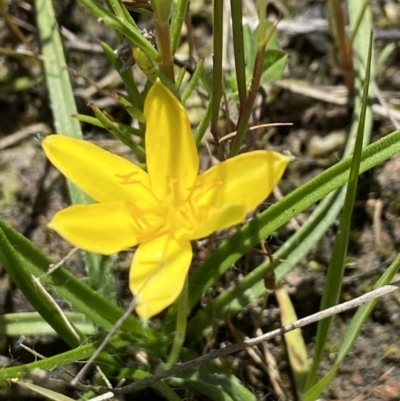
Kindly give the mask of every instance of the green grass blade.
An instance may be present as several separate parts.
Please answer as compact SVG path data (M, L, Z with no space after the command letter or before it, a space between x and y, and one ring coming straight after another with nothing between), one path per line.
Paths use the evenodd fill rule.
M40 37L44 59L44 64L46 81L49 92L54 123L57 133L82 140L82 134L79 122L71 116L77 114L77 110L64 54L61 38L58 30L53 7L51 0L38 0L36 3L38 32ZM99 291L105 296L116 303L115 294L115 286L110 259L93 253L84 252L85 265L91 286ZM91 201L84 192L72 183L68 181L68 188L72 203L77 204L89 203Z
M89 0L79 0L79 2L89 10L92 14L98 18L100 18L103 24L126 36L132 44L139 48L151 58L151 59L156 61L158 58L158 52L142 34L138 27L130 21L118 18L105 8L100 5L97 1Z
M139 91L135 82L132 70L132 68L123 69L124 65L123 61L119 58L114 50L108 44L104 42L99 42L105 54L116 70L119 74L125 85L128 95L130 102L137 108L142 111L144 104L142 96Z
M20 378L37 369L47 370L51 371L56 368L68 365L79 361L88 359L96 350L96 343L87 343L85 344L81 344L79 347L55 356L50 357L27 364L23 364L11 367L0 369L0 381L11 379L18 377ZM108 369L120 369L121 367L119 363L115 361L112 357L102 352L98 360L108 364ZM121 340L118 336L112 338L110 344L115 349L124 349L131 344L124 340Z
M285 346L293 377L294 384L297 391L299 393L303 392L307 376L308 375L310 366L308 356L307 349L300 329L296 329L284 334ZM281 326L284 327L298 320L293 304L286 290L280 284L274 293L278 303L281 314Z
M197 88L204 71L204 59L201 59L197 64L195 70L185 88L182 92L181 97L182 104L185 104L186 100L190 97L191 93Z
M318 382L303 395L303 401L313 401L317 399L325 388L326 388L338 371L348 353L351 349L366 320L369 316L379 300L375 299L361 306L353 317L347 329L339 350L336 361L330 371ZM393 262L380 278L374 287L374 289L379 288L390 283L400 269L400 255L399 253Z
M171 41L171 55L175 55L179 42L181 35L182 28L186 14L187 9L189 0L174 0L173 5L171 23L170 29Z
M246 76L245 47L244 46L243 22L242 7L242 3L235 0L231 0L231 11L232 29L234 50L235 66L235 72L238 91L239 97L239 110L243 110L246 100L247 93Z
M37 385L29 382L26 382L18 380L11 380L15 383L23 388L30 390L30 391L42 396L49 400L58 401L73 401L75 400L71 398L59 393L54 391Z
M356 195L363 142L364 125L368 103L368 93L370 78L370 71L373 41L371 36L369 47L369 60L365 77L364 92L358 131L352 162L344 207L334 244L328 269L326 281L321 304L321 310L328 308L338 303L341 291L350 234L351 219L354 207ZM318 325L314 354L313 363L307 382L307 389L314 383L323 354L324 349L333 320L333 316L320 321Z
M7 271L10 277L48 324L72 347L77 347L83 339L78 336L71 323L65 320L57 307L53 303L49 301L47 294L37 285L31 273L18 252L18 244L14 242L12 244L0 226L0 260Z
M25 335L23 336L53 335L57 333L41 316L38 312L21 312L19 313L13 313L2 315L0 315L0 335L13 336L18 336ZM96 331L95 327L83 314L74 312L65 312L64 314L80 333L87 335L94 335Z
M257 399L253 392L249 391L238 378L226 369L217 366L213 364L205 366L199 371L186 371L181 373L176 377L168 380L171 384L178 385L183 388L188 388L201 393L213 400L251 401L256 401ZM211 392L213 388L214 393Z

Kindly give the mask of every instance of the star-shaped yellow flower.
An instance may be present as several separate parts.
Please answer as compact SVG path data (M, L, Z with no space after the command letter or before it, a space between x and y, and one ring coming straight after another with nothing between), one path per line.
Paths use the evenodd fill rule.
M231 226L243 221L246 215L268 196L283 174L289 159L273 151L254 151L231 158L199 174L199 157L186 111L177 99L158 79L148 93L145 104L146 132L145 136L147 172L122 157L110 153L86 141L73 139L59 135L48 136L43 142L45 153L52 163L69 179L99 203L85 205L73 205L57 213L48 225L73 245L88 251L109 255L140 244L134 256L130 272L130 288L137 300L137 312L143 319L153 316L174 302L181 292L192 258L191 240L206 237L216 230Z

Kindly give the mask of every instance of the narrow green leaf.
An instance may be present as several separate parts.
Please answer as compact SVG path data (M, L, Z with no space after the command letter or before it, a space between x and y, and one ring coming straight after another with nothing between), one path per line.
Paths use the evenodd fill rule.
M27 364L0 369L0 382L2 381L24 376L36 369L40 369L48 371L51 371L57 368L71 364L81 360L87 360L96 350L96 344L90 342L79 346L79 347L61 354ZM104 366L103 369L107 368L107 363L109 368L119 370L122 366L109 355L103 353L99 356L98 361L103 362ZM110 340L110 344L115 350L124 349L132 344L131 343L120 339L117 335Z
M57 26L52 0L38 0L36 3L36 11L38 31L41 42L47 87L49 91L52 112L57 133L68 136L73 138L82 139L82 134L79 122L71 117L77 113L74 97L64 54L62 42ZM112 265L109 259L93 253L85 252L84 254L85 264L90 284L97 290L115 302L115 287L114 278L112 272ZM67 181L72 204L83 204L92 202L87 195L71 182Z
M296 329L284 334L285 343L293 376L297 391L303 392L306 380L309 370L309 366L307 350L302 335L301 329ZM275 290L275 295L278 302L281 313L281 326L286 326L298 320L295 310L288 294L284 288L281 286Z
M90 106L94 113L97 118L104 127L106 129L117 139L119 140L130 148L138 158L141 163L145 160L145 152L142 146L133 141L129 128L123 124L112 121L95 105L91 104Z
M158 58L158 53L148 40L144 38L141 32L137 26L129 21L129 22L119 19L109 11L103 7L97 2L90 0L78 0L84 6L94 15L98 18L100 18L104 25L109 27L126 36L132 44L144 51L150 58L156 61Z
M183 388L188 388L199 392L209 397L213 400L252 401L256 401L257 399L253 392L249 391L237 377L226 369L211 364L205 366L200 370L193 371L189 370L181 373L176 378L168 379L173 385L178 385Z
M318 382L305 393L302 397L303 401L315 401L332 380L341 366L345 358L348 354L357 338L366 320L371 314L379 299L375 299L361 306L353 317L347 329L339 349L336 361L330 371ZM400 269L400 255L399 253L393 262L380 278L374 287L376 289L381 287L390 283Z
M17 286L22 291L29 301L40 314L59 335L72 347L77 347L83 339L78 337L71 323L66 321L61 314L58 308L54 305L37 285L23 259L17 251L18 247L18 243L11 243L1 226L0 228L0 260L10 276Z
M143 110L143 99L138 89L133 76L132 67L124 68L124 62L118 57L117 52L112 49L108 44L104 42L100 42L101 47L102 47L105 54L121 77L125 85L128 95L130 101L134 106L140 110ZM132 49L129 43L119 45L121 46L126 46L129 48L129 52L132 52Z
M184 22L189 1L190 0L174 0L173 2L171 24L170 28L171 44L171 55L175 55L181 36L182 27Z
M369 56L365 78L358 132L353 154L348 185L344 207L334 245L328 269L326 281L321 303L321 310L325 309L337 304L340 296L350 234L351 217L353 212L355 202L361 158L363 143L364 126L368 104L368 93L370 78L373 42L371 35L369 47ZM307 382L306 389L310 388L315 381L319 366L322 359L325 346L333 320L333 316L320 321L318 324L315 348L313 362Z
M151 376L151 373L143 370L139 368L124 368L119 371L118 379L121 380L121 379L134 381L138 381L146 378ZM183 401L171 388L168 384L163 381L153 382L149 387L153 388L165 397L169 401Z
M191 93L198 87L199 81L202 77L204 70L204 59L201 59L197 64L194 72L190 80L187 84L185 88L182 92L181 97L182 104L185 104L186 100L190 97Z
M23 336L54 335L58 333L44 320L38 312L21 312L19 313L13 313L2 315L0 315L0 335L13 336ZM65 312L64 314L79 332L85 335L94 335L97 330L95 327L83 314L74 312Z
M19 386L20 386L42 396L46 397L46 399L48 399L56 401L73 401L75 400L62 394L58 393L54 391L37 385L29 382L25 382L20 380L12 380L12 382Z

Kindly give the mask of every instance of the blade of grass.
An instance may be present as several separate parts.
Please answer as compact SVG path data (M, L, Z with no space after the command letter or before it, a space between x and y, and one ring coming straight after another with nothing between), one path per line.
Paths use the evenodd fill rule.
M12 336L43 335L53 335L57 332L43 319L39 313L35 312L22 312L20 313L13 313L2 315L0 315L0 335ZM94 335L96 330L95 327L83 314L74 312L64 312L65 315L77 329L80 332L86 335Z
M336 361L330 371L318 382L303 395L303 401L312 401L316 400L331 381L339 369L348 353L351 349L366 320L369 316L376 305L379 299L375 299L363 305L359 308L349 324L339 350ZM377 282L373 289L376 289L382 287L390 283L400 269L400 255L399 253L394 261Z
M301 329L296 329L284 334L285 344L296 389L299 393L303 392L305 383L309 370L309 366L307 350L303 339ZM296 313L288 293L282 286L279 286L275 291L275 295L278 302L281 313L281 326L284 327L298 320Z
M61 337L68 344L72 347L77 347L83 339L79 337L70 322L64 320L63 316L54 304L49 301L47 295L36 285L33 276L15 248L15 242L13 246L0 226L0 260L3 265L14 282L27 298L29 301L45 320Z
M181 34L182 28L187 10L189 0L174 0L173 3L171 23L170 29L171 41L171 51L172 55L175 55L179 42Z
M85 343L87 344L82 344L77 348L58 355L26 364L0 369L0 381L11 379L18 377L23 377L36 369L39 369L51 371L59 367L65 366L90 357L96 350L96 343ZM111 356L107 356L104 352L99 358L105 363L109 364L110 369L119 369L122 367ZM122 340L117 335L111 342L111 346L115 349L126 349L127 346L131 345L129 341Z
M75 400L71 398L59 393L54 391L37 385L32 383L28 382L21 381L17 379L13 379L12 382L13 382L17 385L29 390L35 393L43 396L47 399L55 401L73 401Z
M239 115L244 108L246 97L246 73L244 44L243 29L242 2L234 0L231 0L232 31L233 35L233 42L235 62L235 71L238 90L239 98Z
M98 2L91 0L77 0L95 16L100 19L103 24L126 36L132 44L139 48L153 60L157 61L158 57L158 53L148 40L144 38L138 27L130 21L126 21L125 19L119 19L109 11L103 7Z
M355 202L362 151L364 127L369 98L368 94L371 72L373 41L372 35L370 35L369 52L362 99L362 103L357 137L353 155L345 203L338 230L335 240L329 265L326 281L320 308L323 310L338 303L341 291L350 234L351 217L353 212ZM317 330L316 341L314 352L313 362L306 385L306 391L314 384L323 354L324 349L333 320L333 316L319 322Z
M51 106L55 128L57 133L82 140L82 134L79 122L71 116L77 114L77 110L66 64L61 38L57 28L57 23L54 12L53 5L51 0L37 0L36 5L37 26L42 48L46 81L50 97ZM97 290L106 297L116 303L115 284L110 259L93 253L85 252L84 254L85 264L90 284L93 288ZM68 181L68 188L72 203L77 204L83 204L92 202L90 198L74 184Z
M197 64L193 74L192 75L190 80L187 84L185 88L182 92L181 97L182 104L184 104L191 94L197 87L200 80L203 74L204 70L204 59L201 59Z
M211 126L210 131L213 136L215 143L219 145L218 123L220 108L220 102L222 91L222 60L223 48L222 50L223 42L223 0L215 0L213 6L213 65L212 91L211 106ZM220 148L218 146L219 152L219 157L223 160Z

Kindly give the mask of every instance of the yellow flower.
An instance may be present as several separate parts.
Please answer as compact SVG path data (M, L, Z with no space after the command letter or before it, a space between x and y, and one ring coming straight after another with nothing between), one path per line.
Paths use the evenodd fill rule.
M254 151L231 158L199 174L199 157L186 111L176 98L158 79L147 95L144 111L147 125L145 135L147 172L125 159L110 153L88 142L57 135L48 136L43 142L45 153L52 163L69 179L99 203L85 205L73 205L57 213L48 225L73 245L88 251L109 255L140 244L135 254L130 271L129 284L138 304L136 311L142 318L148 318L158 313L175 301L181 292L192 258L192 250L190 241L205 237L217 230L242 222L247 214L268 196L281 177L288 162L288 158L272 151Z

